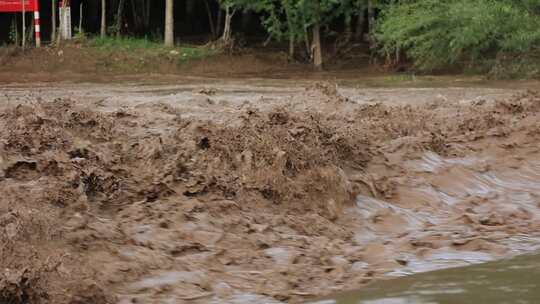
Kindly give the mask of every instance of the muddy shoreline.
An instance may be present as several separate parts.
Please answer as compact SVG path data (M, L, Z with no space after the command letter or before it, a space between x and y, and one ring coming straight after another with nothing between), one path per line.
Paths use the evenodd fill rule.
M532 250L538 245L540 190L540 158L538 143L540 135L540 96L537 92L491 91L471 96L464 92L410 95L402 103L398 94L340 89L331 83L318 83L270 94L261 89L255 94L202 85L180 91L151 91L136 97L123 91L89 86L88 90L4 88L0 114L0 216L0 267L5 270L0 277L0 299L21 303L31 298L32 303L194 303L298 303L340 291L354 289L392 274L409 273L449 265L502 258ZM390 95L396 103L383 100Z

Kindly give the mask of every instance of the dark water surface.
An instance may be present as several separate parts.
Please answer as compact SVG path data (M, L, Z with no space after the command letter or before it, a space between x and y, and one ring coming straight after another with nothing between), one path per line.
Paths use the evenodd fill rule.
M357 292L352 292L337 296L335 298L312 302L311 304L436 304L458 304L462 303L489 304L527 304L540 303L540 254L516 257L511 259L465 267L449 269L414 275L391 280L383 281L373 284Z

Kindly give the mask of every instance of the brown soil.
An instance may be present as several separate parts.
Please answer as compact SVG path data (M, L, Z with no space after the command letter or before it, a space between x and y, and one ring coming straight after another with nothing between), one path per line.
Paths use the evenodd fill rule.
M295 303L345 289L356 288L443 248L461 252L480 251L499 257L507 256L513 247L500 240L538 231L538 198L535 186L540 177L534 164L540 160L537 143L540 137L540 96L532 91L506 100L395 105L357 103L341 95L334 85L316 84L280 103L268 103L261 100L238 102L217 101L211 88L200 89L187 103L111 101L58 98L50 101L30 96L25 99L8 99L0 107L0 246L0 302L9 303L201 303L245 303L279 301ZM528 195L525 202L533 204L533 209L516 204L494 185L506 175L520 185L500 185ZM483 187L493 191L473 191L480 174L485 177ZM456 198L450 205L428 189Z
M70 43L57 47L46 47L39 49L30 49L25 51L15 48L0 48L0 82L22 82L30 80L36 81L81 80L104 81L122 75L138 74L142 73L149 77L154 74L171 74L189 76L225 77L260 75L278 75L284 73L300 73L313 70L308 65L288 63L286 56L280 53L272 53L260 51L248 51L237 55L219 54L200 59L181 61L179 55L157 54L151 50L106 50L75 43Z

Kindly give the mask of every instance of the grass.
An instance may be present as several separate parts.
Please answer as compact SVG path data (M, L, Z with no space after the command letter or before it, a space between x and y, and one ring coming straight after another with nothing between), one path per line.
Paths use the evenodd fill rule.
M143 38L121 37L122 38L106 37L102 38L97 36L89 41L89 45L95 47L107 50L124 50L122 51L131 50L147 50L166 49L163 45L151 40Z
M123 37L119 38L111 37L104 37L106 38L97 37L89 40L88 45L98 49L110 52L120 51L124 52L128 51L151 56L159 55L178 56L178 61L186 61L200 59L216 55L218 51L205 46L184 45L180 45L170 48L166 47L160 42L154 41L149 39L143 38Z

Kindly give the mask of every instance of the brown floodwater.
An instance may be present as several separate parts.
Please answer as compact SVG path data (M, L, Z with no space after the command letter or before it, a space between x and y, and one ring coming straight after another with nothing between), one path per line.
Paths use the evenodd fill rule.
M0 160L1 224L0 268L33 270L12 275L16 282L26 282L30 274L43 280L33 288L52 298L54 303L73 303L80 296L95 304L105 297L116 297L122 303L295 303L366 286L358 292L326 298L327 303L454 303L491 301L489 288L473 288L475 282L499 287L514 299L529 299L517 289L523 276L514 272L521 269L533 275L535 262L519 256L537 251L540 244L540 157L539 148L540 94L523 90L523 83L465 85L466 80L441 82L413 79L394 79L407 88L371 84L367 78L347 79L324 84L313 79L296 80L184 78L159 83L134 80L130 83L16 83L0 86ZM490 270L498 275L479 274L474 269Z
M538 303L540 296L540 254L531 254L503 260L465 267L448 269L414 275L392 280L378 282L366 287L359 291L346 293L330 298L309 303L313 304L450 304L461 303L492 304L531 304Z

